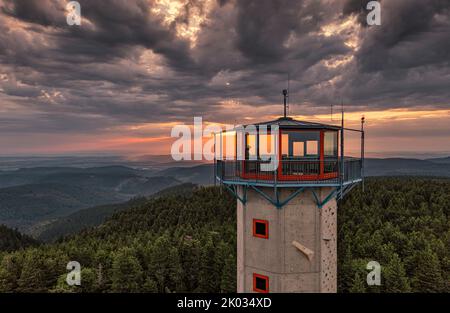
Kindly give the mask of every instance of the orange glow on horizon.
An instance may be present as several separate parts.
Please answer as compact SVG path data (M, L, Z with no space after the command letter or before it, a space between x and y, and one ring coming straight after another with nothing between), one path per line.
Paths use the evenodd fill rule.
M443 152L450 147L450 109L429 110L409 109L392 109L363 112L358 111L345 113L345 122L347 127L359 129L361 115L366 117L366 146L367 156L381 156L385 153L394 153L398 151L410 151ZM179 138L171 138L171 131L172 127L183 124L189 127L193 137L193 118L190 123L173 121L158 123L145 123L120 126L116 128L110 128L95 134L50 134L40 135L39 140L31 136L28 140L14 140L10 137L7 144L13 147L11 151L23 154L45 154L107 152L128 156L148 154L170 155L172 143ZM290 115L295 119L340 125L340 112L335 112L334 121L330 121L330 114L306 115ZM250 123L276 119L280 115L268 115L256 114L258 118L252 117L250 122L245 118L239 122ZM203 120L203 130L208 126L217 126L224 130L228 124ZM347 142L349 146L347 151L358 148L359 142L358 138L349 137ZM211 137L203 137L202 141L204 145ZM12 154L7 149L4 154ZM248 117L250 114L245 113L244 117ZM12 146L11 142L16 142Z

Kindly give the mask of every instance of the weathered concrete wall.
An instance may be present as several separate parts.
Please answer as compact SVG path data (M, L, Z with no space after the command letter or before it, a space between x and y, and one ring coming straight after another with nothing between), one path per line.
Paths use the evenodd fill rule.
M334 200L326 204L321 210L321 233L322 237L321 244L321 292L333 293L337 293L337 208L336 201Z
M336 292L336 200L332 200L320 210L317 206L310 190L305 190L280 210L275 207L253 190L247 190L248 201L244 207L238 200L237 213L237 256L238 292L253 292L253 273L269 276L269 292ZM253 219L261 219L269 221L269 239L253 237ZM293 245L294 240L314 252L311 260L301 251ZM323 200L331 190L330 188L315 189L317 194ZM281 189L281 199L285 199L295 189ZM273 188L264 188L264 192L269 194L273 193Z

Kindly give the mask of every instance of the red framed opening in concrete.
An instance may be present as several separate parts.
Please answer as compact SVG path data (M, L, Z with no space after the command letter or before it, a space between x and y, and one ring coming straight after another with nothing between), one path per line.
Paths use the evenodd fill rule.
M253 291L261 293L268 293L269 291L269 277L267 276L254 273L253 274Z
M253 219L253 236L256 237L266 239L270 238L269 237L269 223L267 220Z

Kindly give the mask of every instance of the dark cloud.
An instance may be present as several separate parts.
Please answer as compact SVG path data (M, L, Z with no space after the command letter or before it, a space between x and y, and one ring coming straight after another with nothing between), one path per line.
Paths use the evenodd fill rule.
M444 62L448 64L449 60L450 46L450 1L434 0L425 1L417 0L397 0L395 1L382 1L381 13L382 21L381 26L370 27L363 39L361 48L356 55L363 71L372 71L397 68L409 68ZM363 17L362 24L367 25L365 18L368 12L355 9L360 2L365 8L366 1L348 1L344 13L358 13L360 17Z
M359 14L359 20L365 27L360 38L360 48L355 54L355 64L349 67L340 83L341 94L348 100L355 104L363 104L381 108L398 107L408 107L432 105L436 107L449 107L450 90L444 87L450 84L450 63L450 2L437 0L424 1L416 0L398 0L394 1L381 1L381 26L367 26L365 20L367 12L358 8L360 3L364 8L367 1L348 1L344 7L344 14Z
M4 0L0 6L0 74L0 101L35 113L2 117L5 122L2 131L9 127L23 117L26 129L65 129L75 132L77 128L92 131L133 123L174 121L191 121L193 116L202 116L207 120L233 122L241 117L236 109L228 111L223 103L232 100L258 108L281 102L280 90L286 87L288 72L291 80L291 102L293 110L328 112L329 105L345 99L349 109L415 107L426 105L449 107L450 1L433 0L408 0L382 1L382 25L367 27L365 23L367 1L272 0L216 0L208 7L207 2L190 0L170 21L157 12L163 10L155 1L135 0L80 0L83 19L81 26L67 26L64 14L64 1L54 0L37 1ZM180 30L198 22L198 15L205 17L194 29L191 39L180 35ZM354 16L360 23L340 30L339 25L348 24ZM356 47L348 42L358 42ZM272 105L274 114L278 107Z
M142 46L162 55L178 69L189 69L192 62L189 56L189 46L187 41L177 38L172 27L166 27L162 25L162 20L150 12L151 2L140 0L129 1L125 0L100 0L94 1L80 0L83 20L81 27L68 27L64 12L64 1L56 0L35 1L23 0L6 0L7 5L2 9L5 14L24 21L34 23L39 25L56 27L52 34L56 39L56 52L60 53L62 58L71 58L75 61L100 61L115 57L123 57L127 51L135 46Z
M247 1L236 1L238 15L236 28L237 36L237 47L246 57L255 62L268 63L275 63L284 59L292 49L285 44L291 36L301 36L309 32L317 30L319 25L325 19L325 13L319 1L295 1L283 0L279 1L263 0L251 0Z
M21 20L46 26L62 26L66 20L64 13L65 9L63 5L64 1L54 0L42 0L38 1L20 0L4 0L5 4L2 8L3 13L9 16L21 19Z

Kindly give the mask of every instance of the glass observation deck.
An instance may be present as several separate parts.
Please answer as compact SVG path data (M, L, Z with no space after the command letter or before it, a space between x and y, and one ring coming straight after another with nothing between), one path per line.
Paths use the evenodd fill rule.
M274 121L254 125L250 128L245 127L217 133L215 137L215 176L218 181L225 184L290 187L315 186L346 186L362 181L364 153L360 153L361 157L345 157L342 143L344 130L349 130L338 126L298 121L288 118L281 118ZM363 133L361 129L361 151L363 151Z

